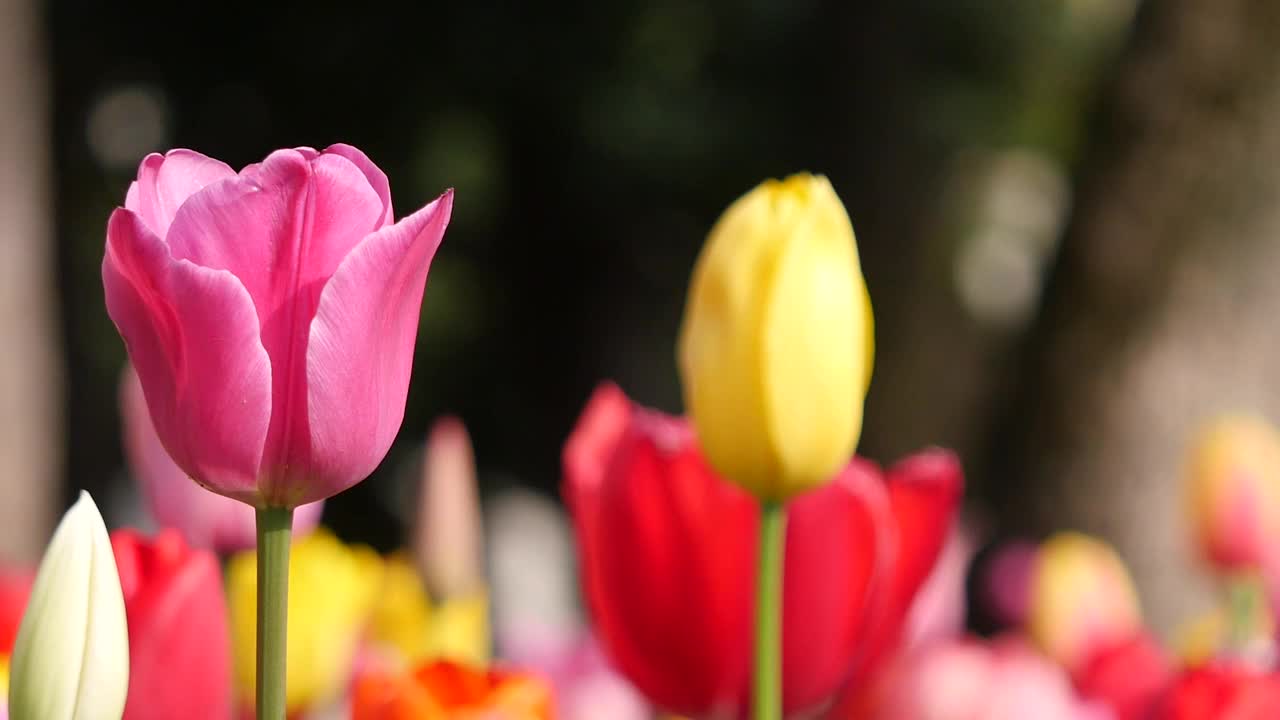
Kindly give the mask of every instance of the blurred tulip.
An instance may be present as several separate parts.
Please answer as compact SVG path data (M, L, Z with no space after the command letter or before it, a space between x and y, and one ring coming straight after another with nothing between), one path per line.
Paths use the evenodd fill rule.
M751 602L760 507L749 495L716 477L700 454L684 421L634 406L615 386L604 385L594 394L565 448L565 495L577 531L583 590L603 646L620 671L662 709L697 717L733 717L743 708L748 688ZM793 500L787 527L783 615L783 695L788 712L811 708L828 699L848 676L856 657L866 669L896 641L903 618L917 588L930 571L948 531L961 486L960 470L953 456L939 451L913 457L891 470L886 483L872 464L858 459L820 489Z
M873 700L860 708L858 714L837 713L828 716L828 720L1057 720L1107 720L1106 710L1079 700L1064 672L1017 639L1005 638L986 644L973 640L958 640L931 645L901 659L885 677Z
M127 458L152 516L160 527L177 529L191 546L224 553L253 548L256 543L255 510L241 502L219 495L200 486L172 461L156 433L141 386L131 366L127 365L121 377L120 406ZM323 508L323 500L298 507L293 518L294 536L311 531L319 521Z
M287 705L291 714L334 701L346 690L359 641L365 631L382 577L382 561L371 548L345 545L322 527L299 540L293 548L289 571ZM236 687L241 705L252 706L255 693L256 596L256 557L251 551L233 556L227 566L227 587L231 626Z
M426 274L450 217L452 191L394 225L388 178L360 150L336 144L321 152L306 148L280 150L236 173L224 163L184 149L146 156L124 202L110 217L102 272L108 312L120 332L139 376L158 434L175 462L206 488L258 507L295 507L329 497L364 479L383 459L402 422Z
M1038 552L1030 583L1027 629L1038 647L1073 673L1088 662L1093 654L1129 640L1142 626L1137 593L1123 562L1109 546L1098 540L1075 532L1062 532L1048 539Z
M467 430L458 418L447 417L436 421L429 434L424 458L424 474L420 496L415 549L431 593L439 598L473 595L483 590L482 525L480 515L474 455Z
M572 536L567 516L561 505L545 495L523 488L513 488L499 492L486 507L486 545L489 555L489 581L493 589L494 629L497 646L501 657L516 658L522 666L527 652L536 655L569 652L580 640L584 623L580 606Z
M386 560L370 617L367 641L387 659L388 653L396 666L440 659L476 666L488 665L490 653L487 595L481 591L473 591L469 594L433 604L415 567L403 554L395 554Z
M1031 585L1039 547L1030 542L1018 541L1000 547L986 564L979 587L979 592L984 602L985 608L993 621L1002 628L1020 627L1026 622L1029 612Z
M479 670L444 662L435 662L422 665L408 673L369 672L356 678L353 694L352 720L551 720L554 716L551 689L538 678L526 674L496 670Z
M555 635L508 637L504 645L504 658L515 665L535 672L551 681L557 700L557 720L596 720L601 717L611 720L649 720L652 715L646 702L634 687L610 667L595 639L584 633L572 639L561 638Z
M12 654L19 627L34 583L35 573L24 569L2 569L0 573L0 655L6 658Z
M572 574L573 554L567 520L559 506L543 495L524 490L505 491L491 502L487 517L491 558L490 575L495 594L495 633L501 657L512 665L533 671L550 680L556 693L558 720L651 720L652 714L640 693L609 665L593 635L585 628L577 606L577 584Z
M1173 669L1170 660L1156 641L1145 632L1137 632L1123 642L1114 643L1095 653L1074 675L1075 684L1080 694L1110 709L1115 720L1146 720L1156 700L1172 680Z
M211 552L190 549L175 530L164 530L151 541L133 530L118 530L110 536L123 590L129 632L130 684L123 720L171 720L178 717L190 720L228 720L232 711L230 634L220 566Z
M1152 720L1273 720L1280 716L1280 675L1264 674L1239 666L1215 665L1186 671L1177 680L1155 712L1148 716Z
M860 433L864 401L871 375L873 350L872 314L850 219L830 183L822 176L794 175L784 181L768 180L732 204L713 227L694 268L679 341L679 362L686 406L710 465L725 477L765 501L781 501L832 479L850 460Z
M293 549L290 570L287 707L294 714L332 705L346 693L353 669L362 663L391 672L419 662L440 659L480 666L488 663L490 652L487 595L482 591L434 604L415 565L401 552L384 559L368 547L344 544L322 527L299 540ZM254 694L256 563L253 553L241 553L229 560L227 576L237 689L241 706L251 704Z
M1187 505L1201 553L1215 566L1228 570L1249 570L1264 567L1280 540L1280 433L1262 418L1250 416L1226 416L1218 419L1204 428L1194 442L1187 474Z
M108 534L98 509L88 494L83 492L77 501L65 514L54 533L41 562L16 639L10 670L9 711L14 720L120 720L129 686L129 645L124 600Z

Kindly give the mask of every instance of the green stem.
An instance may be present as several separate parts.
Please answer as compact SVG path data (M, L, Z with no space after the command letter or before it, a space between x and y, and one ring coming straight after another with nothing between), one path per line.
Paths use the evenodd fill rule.
M754 689L753 714L754 720L780 720L782 716L781 677L781 612L786 509L784 504L767 502L762 504L762 516L757 581L755 637Z
M1230 579L1227 586L1228 604L1228 619L1227 644L1230 651L1243 653L1247 651L1251 642L1259 633L1259 611L1265 601L1265 591L1256 577L1248 574L1236 576Z
M272 507L257 509L257 615L256 716L258 720L283 720L286 716L286 662L288 575L293 509Z

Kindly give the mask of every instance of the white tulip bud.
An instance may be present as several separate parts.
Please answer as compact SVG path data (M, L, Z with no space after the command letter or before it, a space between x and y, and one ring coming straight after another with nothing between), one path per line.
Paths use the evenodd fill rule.
M98 508L86 492L65 514L44 553L16 639L11 668L9 704L10 720L121 720L128 690L129 649L127 624L122 591L110 540Z

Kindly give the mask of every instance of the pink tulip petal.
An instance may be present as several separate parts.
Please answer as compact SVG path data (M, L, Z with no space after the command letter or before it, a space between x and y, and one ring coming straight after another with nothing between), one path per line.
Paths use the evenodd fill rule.
M102 271L108 312L126 343L142 383L153 420L169 453L190 475L217 492L252 503L260 502L256 482L272 405L270 360L259 339L259 325L249 294L233 275L172 258L164 244L135 213L118 208L109 219L106 250Z
M153 153L144 158L140 165L136 182L132 183L126 197L126 208L138 214L155 235L163 240L179 208L189 197L205 187L220 180L235 177L236 173L226 164L191 150L177 149L163 155Z
M347 144L339 143L330 146L324 150L324 154L334 154L344 157L349 160L364 173L370 185L383 202L384 211L378 227L392 224L394 218L388 179L384 172L375 164L360 150Z
M177 466L164 448L154 428L139 379L131 366L125 366L120 391L121 415L124 428L126 457L153 518L161 528L173 528L180 531L189 545L222 553L251 549L256 545L256 521L254 508L242 502L212 492L202 487ZM323 508L323 501L298 507L295 511L293 529L295 535L306 534L318 524Z
M174 256L206 267L229 270L246 285L261 318L269 318L289 303L300 288L309 288L312 314L321 288L312 286L325 281L354 246L377 228L384 204L357 165L338 155L316 156L314 163L298 150L276 151L260 164L246 169L239 178L210 186L190 199L177 215L168 241Z
M310 330L306 366L307 398L312 448L306 495L291 500L298 503L332 495L365 477L382 461L402 422L418 326L419 313L430 263L441 241L451 213L453 193L449 192L410 216L369 236L344 260L324 289Z
M384 206L360 169L341 155L316 155L308 161L309 149L278 151L239 178L218 183L193 196L181 209L170 231L169 243L175 257L188 259L204 267L230 270L247 288L261 320L261 340L271 360L273 387L272 414L260 470L264 498L271 503L298 504L293 498L278 496L272 486L292 484L291 478L308 478L312 436L307 423L306 353L307 329L315 313L324 284L354 247L376 229Z

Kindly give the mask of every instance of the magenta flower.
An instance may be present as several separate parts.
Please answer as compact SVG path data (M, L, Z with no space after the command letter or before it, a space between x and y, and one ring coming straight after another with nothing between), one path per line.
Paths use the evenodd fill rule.
M158 435L176 464L204 487L258 507L294 507L332 496L365 478L383 459L402 422L421 302L429 267L450 218L452 191L394 225L388 179L359 149L339 144L320 152L307 148L277 151L236 174L228 165L185 149L145 158L121 208L109 218L103 274L107 308L137 370Z
M130 468L152 517L160 527L177 529L192 548L213 550L223 554L253 548L256 543L255 512L251 506L206 490L192 480L169 456L156 433L137 374L129 365L122 373L120 392L120 413L123 427L124 447ZM324 503L318 501L297 508L293 517L294 535L303 534L315 528L320 519Z

